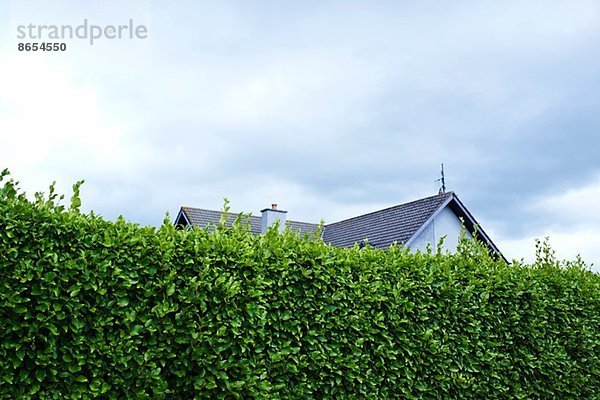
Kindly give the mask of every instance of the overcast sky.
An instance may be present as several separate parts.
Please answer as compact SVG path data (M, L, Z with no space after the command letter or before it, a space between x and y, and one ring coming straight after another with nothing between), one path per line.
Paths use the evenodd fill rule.
M52 1L11 1L0 3L0 168L8 167L27 192L44 191L54 179L64 193L80 178L86 181L82 190L84 206L112 220L119 215L142 224L159 225L168 210L173 219L181 205L219 209L227 196L234 211L254 212L276 202L294 220L331 222L437 193L440 163L445 163L447 182L508 258L533 258L535 239L547 236L560 257L571 258L579 253L600 272L600 2L596 1L237 1ZM88 39L53 39L67 44L65 52L19 52L17 43L37 40L16 38L18 25L82 25L86 18L89 25L144 25L147 29L147 38L99 39L91 46Z

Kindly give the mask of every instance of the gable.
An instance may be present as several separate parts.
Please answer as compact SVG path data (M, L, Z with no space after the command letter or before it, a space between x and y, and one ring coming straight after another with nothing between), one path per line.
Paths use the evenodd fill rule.
M494 256L507 260L483 229L454 193L451 192L451 196L443 206L439 208L411 239L406 242L406 245L412 248L422 248L424 238L428 235L432 235L431 230L433 230L433 236L428 236L433 238L430 242L434 247L442 236L448 236L444 242L444 248L454 251L458 242L463 225L467 233L471 239L476 234L478 240L485 244ZM435 222L439 215L443 215L438 221L437 230ZM421 236L422 231L429 231ZM432 226L430 222L434 222ZM445 234L442 232L446 230Z
M440 206L451 197L452 193L445 193L403 204L327 225L325 226L323 236L324 241L338 247L350 247L367 239L369 244L377 248L387 248L395 242L405 244L424 225Z
M445 206L429 221L425 225L422 230L411 239L409 245L412 250L426 251L428 244L435 252L438 242L444 236L443 249L454 251L456 250L460 236L463 230L463 225L461 220L452 210L450 206ZM465 229L465 233L468 238L473 238L472 234Z

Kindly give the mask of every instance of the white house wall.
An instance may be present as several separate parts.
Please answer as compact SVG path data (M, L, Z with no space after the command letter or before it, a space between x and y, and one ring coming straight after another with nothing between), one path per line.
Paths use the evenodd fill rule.
M462 226L460 220L449 207L444 207L436 216L410 244L410 249L425 251L429 243L435 252L437 244L441 237L445 236L443 245L443 249L451 251L455 251L460 237ZM472 238L471 234L467 231L467 237Z

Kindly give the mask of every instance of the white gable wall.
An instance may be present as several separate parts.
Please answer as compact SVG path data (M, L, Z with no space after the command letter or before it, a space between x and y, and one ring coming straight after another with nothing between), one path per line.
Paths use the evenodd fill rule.
M410 244L410 248L414 251L418 250L423 251L427 250L427 245L430 244L433 250L436 250L437 244L441 237L445 236L443 247L444 250L448 250L452 252L456 250L462 227L460 220L449 207L444 207L435 217ZM469 239L473 237L468 231L466 234Z

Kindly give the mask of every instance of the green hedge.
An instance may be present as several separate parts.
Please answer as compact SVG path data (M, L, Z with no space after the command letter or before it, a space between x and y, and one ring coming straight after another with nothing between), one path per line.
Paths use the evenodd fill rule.
M583 262L559 263L542 244L535 265L508 264L491 259L481 247L463 240L457 255L411 254L398 247L385 252L368 248L336 249L318 240L272 230L262 237L250 234L243 220L231 228L219 227L212 232L203 230L177 231L168 222L159 229L145 228L124 221L108 222L97 216L79 213L78 184L69 207L63 207L55 193L29 201L4 174L0 198L0 398L8 398L242 398L364 398L583 399L600 398L600 276L587 270Z

